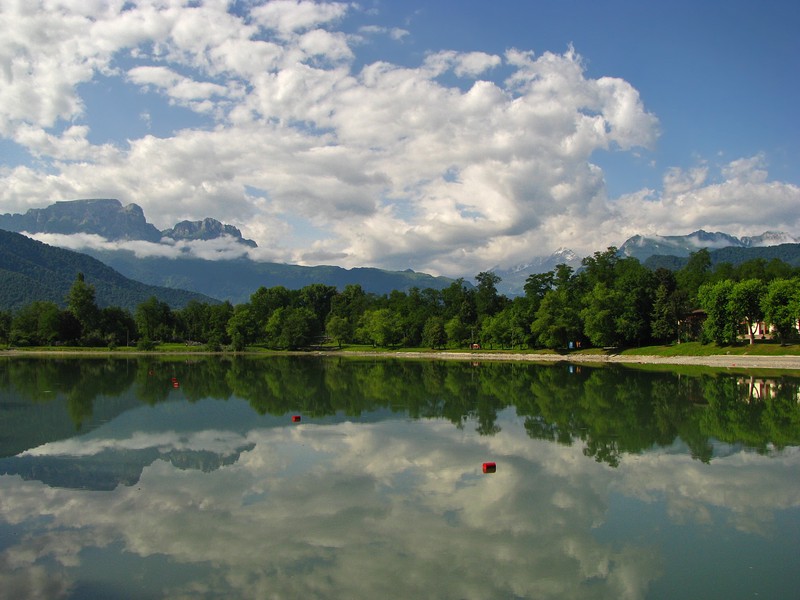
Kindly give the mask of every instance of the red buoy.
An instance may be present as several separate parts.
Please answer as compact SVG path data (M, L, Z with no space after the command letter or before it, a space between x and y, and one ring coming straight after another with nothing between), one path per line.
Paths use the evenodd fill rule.
M485 462L482 466L483 473L495 473L496 471L496 463L494 462Z
M292 417L292 422L299 422L301 421L301 417L299 415L295 415L293 416Z
M179 388L180 386L178 381L174 381L173 384L173 388Z

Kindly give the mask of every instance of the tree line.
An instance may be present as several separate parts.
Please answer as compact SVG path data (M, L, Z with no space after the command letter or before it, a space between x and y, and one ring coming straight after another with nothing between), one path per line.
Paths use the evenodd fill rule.
M779 260L754 259L735 267L726 262L712 269L708 250L694 252L681 270L648 269L635 258L620 257L614 246L585 258L577 271L564 263L549 272L528 276L522 295L510 299L496 290L501 278L492 272L480 272L473 287L460 278L444 289L418 288L381 295L367 293L355 283L341 289L317 283L293 291L282 286L258 288L244 304L190 302L178 311L153 296L130 311L117 307L97 307L94 288L79 272L61 308L53 302L35 301L14 312L0 312L0 342L19 346L67 344L116 347L134 345L146 350L163 341L200 345L212 350L227 348L237 351L256 345L279 349L297 349L326 344L369 344L382 347L462 348L477 345L487 348L514 348L625 347L693 340L731 344L743 335L754 343L759 324L766 323L782 342L795 338L800 310L800 270Z

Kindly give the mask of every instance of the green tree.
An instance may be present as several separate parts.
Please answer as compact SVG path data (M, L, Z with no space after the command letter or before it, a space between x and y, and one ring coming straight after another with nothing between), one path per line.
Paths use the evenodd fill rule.
M233 313L229 319L226 326L227 334L235 351L241 351L245 349L247 345L254 343L260 337L256 322L252 314L250 304L242 304L234 307Z
M371 342L374 346L390 346L398 343L401 338L402 333L400 329L399 322L397 315L387 308L379 309L369 310L364 314L360 328L363 333L364 338Z
M48 301L33 301L16 312L11 321L10 336L12 343L19 345L48 345L62 338L62 325L64 321L61 311L55 303Z
M287 307L291 305L293 300L294 293L283 286L277 286L269 288L261 286L250 297L251 314L255 321L263 327L275 310Z
M781 343L785 343L795 335L800 311L800 280L796 279L776 279L770 282L765 295L762 300L762 306L766 322L775 328Z
M12 316L9 311L0 311L0 343L7 344L10 340Z
M448 344L452 347L462 347L469 339L470 332L468 327L464 325L460 317L456 314L446 322L444 326Z
M168 304L159 300L155 296L151 296L149 299L139 304L136 309L134 316L139 335L147 340L164 340L170 338L173 322L173 317L172 312Z
M667 343L675 340L680 341L680 324L687 310L684 291L678 289L675 274L668 269L658 268L653 275L655 290L650 324L651 334L656 341Z
M734 319L738 322L744 322L747 326L749 341L751 345L755 343L755 333L759 324L764 318L764 311L762 307L762 299L766 291L765 283L757 279L747 279L742 281L735 283L729 297L730 309Z
M118 307L111 306L100 309L100 329L102 337L110 345L127 345L136 335L136 323L129 311Z
M687 297L690 304L694 304L697 300L697 295L701 286L709 280L710 276L711 259L709 251L704 248L690 254L690 255L685 267L677 272L676 277L679 288L683 290Z
M580 314L583 321L583 332L593 345L601 347L619 345L620 337L617 331L617 320L621 302L619 293L611 289L603 282L598 282L584 298L584 307Z
M210 308L208 304L200 302L196 300L191 300L184 308L178 311L175 316L180 321L183 335L187 340L198 342L207 342L210 328Z
M266 325L267 344L276 348L298 349L309 345L313 338L315 323L315 315L311 310L305 307L286 307L275 310Z
M701 307L707 314L703 327L706 338L720 345L733 344L736 340L737 324L736 316L731 310L730 300L734 283L728 279L714 283L702 284L698 291L697 297Z
M443 319L438 316L431 316L425 323L422 336L422 343L427 347L434 349L443 347L447 340Z
M640 345L651 338L650 321L653 305L654 274L634 258L617 259L614 271L615 278L613 284L613 289L619 299L619 309L615 319L615 329L620 343L625 346Z
M208 309L208 324L205 333L205 341L214 349L218 349L221 345L230 343L231 339L227 330L227 326L234 313L234 306L228 301L217 304L210 305Z
M551 348L563 348L568 346L570 341L579 341L583 327L580 316L580 307L578 298L576 281L573 277L573 269L568 264L558 264L554 272L554 288L545 293L530 328L537 344Z
M299 297L299 305L308 308L314 315L314 336L322 336L324 333L326 320L331 311L333 298L337 295L336 287L317 283L306 286L300 290Z
M534 304L531 310L535 311L546 293L554 288L555 280L555 275L554 271L543 273L538 273L529 275L524 286L525 297L531 300Z
M451 283L448 287L442 290L443 316L447 322L455 316L458 316L462 324L473 331L478 319L478 313L476 309L475 290L468 288L464 282L463 278L459 278Z
M579 312L579 308L575 299L566 288L562 288L552 290L545 295L536 313L536 317L530 328L538 344L550 348L564 348L568 346L570 341L579 340L582 329L582 325Z
M77 318L81 325L81 334L83 338L89 338L93 336L98 336L99 330L100 312L95 300L95 290L94 286L86 283L83 273L78 272L75 281L71 287L66 298L68 310Z
M651 318L651 332L654 340L664 343L675 341L678 337L678 325L681 316L676 309L676 304L674 300L674 293L669 290L666 285L662 284L657 288Z
M338 315L332 315L328 320L326 328L326 332L329 337L337 341L339 348L341 348L343 342L350 340L352 333L352 326L346 318Z
M481 272L476 275L477 288L475 294L475 308L479 319L497 314L502 308L505 303L505 298L498 295L497 288L497 284L501 283L501 278L493 272Z
M604 251L595 252L592 257L587 257L581 260L583 268L582 274L591 286L602 283L611 288L616 278L616 266L620 259L617 254L618 251L616 247L611 246Z

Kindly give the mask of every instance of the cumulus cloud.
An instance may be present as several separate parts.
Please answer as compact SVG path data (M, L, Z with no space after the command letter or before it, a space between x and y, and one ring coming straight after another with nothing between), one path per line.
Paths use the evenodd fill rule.
M336 29L360 8L351 3L282 0L253 4L221 1L184 4L157 2L102 2L70 3L42 0L32 3L8 3L0 13L0 27L8 33L0 43L0 133L37 158L37 162L0 171L0 203L9 213L61 199L108 196L139 204L156 227L167 228L179 220L212 217L237 226L269 256L303 264L332 259L344 267L371 265L467 276L496 264L509 265L567 246L586 253L624 240L623 232L641 233L656 223L678 234L695 225L722 228L741 222L747 199L770 199L758 216L770 228L797 228L797 219L788 219L787 206L798 203L798 188L769 181L764 160L731 162L720 182L705 183L700 172L669 171L662 191L644 191L618 199L607 198L603 171L592 162L595 152L622 152L655 147L660 125L629 81L613 77L590 78L577 50L538 53L512 47L502 55L447 50L426 55L417 66L378 61L361 66L357 58L362 36L388 35L401 40L409 31L365 24L352 36ZM149 99L156 93L170 105L191 109L201 122L174 131L155 133L160 107L137 108L128 116L133 123L147 115L148 135L97 145L91 142L93 117L86 111L85 84L101 78L113 85L128 83Z
M675 231L686 233L699 229L720 230L736 235L752 235L769 230L781 230L791 233L800 229L800 215L797 210L800 200L800 186L769 180L763 155L734 160L713 170L706 163L686 170L675 168L667 171L662 191L646 191L620 198L615 204L617 216L628 215L630 219L624 232L634 233L652 229L654 223L659 225L661 234L671 234Z

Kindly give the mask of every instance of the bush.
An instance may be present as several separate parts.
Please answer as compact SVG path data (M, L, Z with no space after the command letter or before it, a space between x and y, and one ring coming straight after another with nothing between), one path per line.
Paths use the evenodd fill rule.
M145 351L152 351L155 347L155 343L151 340L147 338L142 338L137 342L136 346L138 350Z

